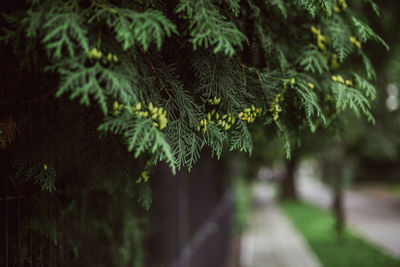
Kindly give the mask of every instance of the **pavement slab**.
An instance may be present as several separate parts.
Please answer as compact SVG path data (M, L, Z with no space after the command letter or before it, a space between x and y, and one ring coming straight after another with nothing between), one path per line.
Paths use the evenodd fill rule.
M284 213L280 209L275 202L272 187L265 182L261 182L254 187L254 198L255 206L252 217L251 225L246 233L242 236L241 263L241 267L317 267L321 266L316 257L310 249L300 233L298 233Z

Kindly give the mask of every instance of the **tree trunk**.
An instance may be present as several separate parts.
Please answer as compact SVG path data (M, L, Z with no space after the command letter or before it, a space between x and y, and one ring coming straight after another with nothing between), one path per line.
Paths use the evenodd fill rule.
M293 153L291 158L285 162L285 175L282 180L280 186L280 198L283 199L297 199L297 195L295 181L295 174L298 164L299 159L295 152Z
M338 240L341 241L343 236L343 232L345 224L345 217L343 195L343 180L342 173L339 171L336 172L340 175L333 177L333 201L332 206L333 212L335 216L335 226L337 237Z
M343 237L343 233L345 225L344 195L343 190L344 183L343 174L343 167L336 159L332 158L324 158L321 160L322 174L323 178L330 183L331 190L332 194L332 200L331 207L333 215L335 219L335 231L337 236L337 240L341 241Z

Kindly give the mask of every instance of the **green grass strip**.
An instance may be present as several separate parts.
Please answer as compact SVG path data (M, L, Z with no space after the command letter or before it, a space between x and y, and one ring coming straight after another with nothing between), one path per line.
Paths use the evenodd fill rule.
M314 206L300 202L284 202L281 206L284 211L292 221L294 225L304 236L324 267L400 267L400 261L388 256L372 245L348 230L345 233L342 241L338 241L334 229L334 219L329 213Z

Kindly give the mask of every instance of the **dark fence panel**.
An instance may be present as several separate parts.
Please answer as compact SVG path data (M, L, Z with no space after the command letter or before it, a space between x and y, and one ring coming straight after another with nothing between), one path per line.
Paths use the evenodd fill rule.
M162 166L158 169L153 181L154 197L152 211L152 230L148 250L154 252L148 262L149 266L160 267L221 267L226 266L227 259L231 248L232 238L231 226L232 194L227 190L225 178L227 171L222 161L217 161L204 154L201 160L189 173L185 170L178 172L176 176L172 176L167 166Z

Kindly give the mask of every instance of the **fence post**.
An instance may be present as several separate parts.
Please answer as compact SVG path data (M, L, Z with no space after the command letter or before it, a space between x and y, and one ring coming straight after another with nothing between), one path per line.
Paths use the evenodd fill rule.
M8 267L8 223L7 198L7 179L8 178L4 177L4 224L5 226L4 231L5 237L5 266Z

